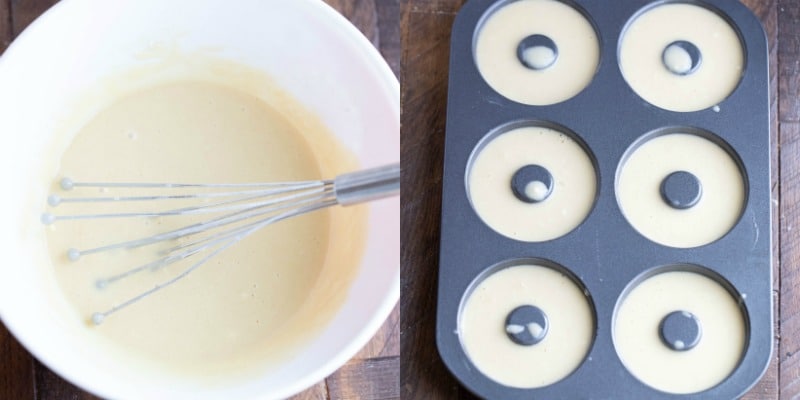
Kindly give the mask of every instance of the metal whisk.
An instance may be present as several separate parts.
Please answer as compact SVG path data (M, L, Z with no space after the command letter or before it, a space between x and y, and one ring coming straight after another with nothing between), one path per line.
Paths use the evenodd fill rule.
M188 194L174 194L143 196L65 197L53 194L48 197L48 205L53 208L65 203L142 202L160 200L203 200L205 204L152 212L135 212L96 214L62 215L45 212L41 218L42 224L49 225L64 220L139 217L157 217L213 213L222 214L211 219L147 237L86 249L68 248L67 255L72 262L84 256L116 249L132 249L167 241L191 237L192 240L160 252L161 258L110 277L98 280L95 285L101 289L114 282L146 270L154 270L199 254L206 253L180 274L102 312L95 312L90 319L98 326L110 315L147 297L152 294L177 282L223 251L264 227L282 220L338 204L346 206L399 194L400 165L395 164L341 175L331 180L269 183L221 184L77 182L65 177L60 182L61 189L68 192L76 188L145 188L169 190L190 188L223 190Z

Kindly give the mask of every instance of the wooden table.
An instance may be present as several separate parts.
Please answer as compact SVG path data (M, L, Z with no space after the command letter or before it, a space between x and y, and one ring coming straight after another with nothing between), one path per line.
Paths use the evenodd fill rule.
M395 307L394 311L371 342L347 364L323 381L292 399L307 400L340 399L399 399L398 377L400 365L399 328L399 308ZM0 400L92 399L96 397L70 384L56 375L29 354L9 333L0 322ZM382 53L395 72L399 74L400 45L398 24L399 0L324 0L344 15L364 33ZM0 54L9 45L10 41L32 21L53 4L56 0L0 0Z
M456 13L465 0L401 0L401 83L402 125L401 148L402 174L401 265L401 346L403 350L401 372L401 398L406 399L474 399L449 373L437 353L435 342L435 318L438 265L441 182L446 106L450 30ZM743 398L750 399L800 399L800 272L800 178L800 0L743 0L763 22L769 39L772 113L773 238L775 344L772 361L764 378Z

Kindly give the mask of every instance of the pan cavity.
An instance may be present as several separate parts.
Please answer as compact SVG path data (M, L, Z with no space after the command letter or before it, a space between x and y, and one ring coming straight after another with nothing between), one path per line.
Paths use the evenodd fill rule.
M505 2L493 8L478 29L474 41L475 61L482 76L493 89L506 98L519 103L538 106L560 103L577 95L592 81L598 66L600 54L598 36L594 28L583 13L568 5L556 0L520 0Z
M738 366L744 352L748 331L746 313L731 286L715 273L705 268L692 265L673 265L652 270L638 278L630 285L618 303L613 325L614 344L618 355L629 372L645 384L663 392L678 394L696 393L716 386L729 376Z
M555 239L568 233L580 225L591 211L597 195L598 180L594 159L575 135L566 129L550 124L518 123L498 129L485 137L473 153L468 167L466 183L471 204L478 215L491 229L504 236L524 242L540 242Z
M536 259L507 261L490 268L475 280L462 301L459 319L459 335L463 348L469 359L480 372L497 383L516 388L536 388L551 385L567 377L582 364L590 349L595 335L595 317L593 305L583 286L562 267L548 261Z
M670 128L649 133L633 144L625 154L617 173L616 191L618 203L626 219L642 235L659 244L677 248L692 248L712 243L727 234L739 220L746 201L746 182L740 162L728 145L711 133L692 128Z
M735 90L743 74L745 59L743 45L737 32L726 19L716 12L699 5L684 3L662 3L639 12L628 24L620 41L618 53L620 69L629 86L644 100L656 106L670 111L683 112L697 111L717 106Z

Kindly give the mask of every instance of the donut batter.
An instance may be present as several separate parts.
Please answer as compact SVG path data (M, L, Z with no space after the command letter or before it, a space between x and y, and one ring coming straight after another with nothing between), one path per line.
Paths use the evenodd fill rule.
M463 348L475 367L491 379L503 385L520 388L534 388L546 386L559 381L571 374L583 361L591 346L594 335L594 320L592 306L581 288L570 278L551 268L537 265L519 265L501 269L493 273L480 282L462 304L459 325L459 334ZM510 312L521 305L532 305L542 310L548 318L548 328L544 339L532 346L522 346L509 339L505 321Z
M484 222L497 232L513 239L529 242L540 242L561 237L576 228L589 214L596 196L597 177L592 161L582 146L565 134L552 129L532 126L511 130L492 138L474 157L468 178L468 191L473 208ZM533 163L546 168L552 176L552 192L542 201L534 203L523 202L516 197L510 187L512 178L519 169ZM535 184L530 187L529 195L533 198L541 197L542 190Z
M580 12L562 2L554 0L521 0L507 3L492 13L480 29L476 38L475 51L476 64L486 82L499 93L510 100L529 105L548 105L562 102L576 95L589 85L597 69L599 61L599 45L597 35L593 27ZM535 48L524 53L524 60L534 66L548 66L540 69L527 68L517 56L517 47L526 37L537 34L546 36L557 45L557 58L552 62L553 53L544 48Z
M634 91L647 102L671 111L686 112L702 110L719 104L735 90L742 75L744 66L744 52L738 35L728 22L716 13L702 6L682 3L670 3L656 6L643 12L630 23L622 37L619 49L620 67L625 79ZM696 46L703 60L693 72L684 75L673 71L688 71L686 56L670 45L677 41L687 41Z
M737 222L743 209L745 196L745 183L738 164L727 151L712 141L694 134L672 133L651 138L632 150L618 170L616 188L618 202L625 217L634 228L647 238L662 245L680 248L695 247L710 243L724 236ZM687 171L697 177L702 187L702 195L692 207L685 209L675 209L665 202L660 193L660 186L666 177L675 171Z
M340 207L284 221L264 228L223 252L180 281L110 316L99 326L90 325L91 313L105 310L179 274L198 259L194 258L153 271L145 271L99 288L95 282L157 259L157 251L177 245L168 241L157 246L84 255L74 263L66 259L68 248L86 249L160 233L211 218L215 215L125 219L58 221L46 229L54 273L62 290L97 339L108 341L150 364L179 372L217 376L249 368L262 367L287 356L302 343L315 335L341 304L348 280L354 275L364 241L365 211ZM95 116L76 136L61 158L58 176L69 176L77 181L240 182L262 182L321 179L354 167L345 150L317 137L332 136L329 132L311 132L311 123L290 120L255 96L216 84L192 81L170 83L141 90L121 98ZM111 208L127 211L172 209L188 205L176 200L139 203L63 204L52 210L58 214L102 213ZM143 195L143 189L129 191L94 189L82 193L90 196Z
M613 333L616 350L629 372L646 384L661 391L679 394L694 393L714 387L731 374L738 364L743 352L746 334L746 323L739 303L726 288L706 276L694 272L675 271L661 273L646 279L631 290L618 306L615 319ZM687 351L674 351L664 344L659 336L659 325L663 318L674 311L687 311L695 316L702 327L702 336L696 346Z

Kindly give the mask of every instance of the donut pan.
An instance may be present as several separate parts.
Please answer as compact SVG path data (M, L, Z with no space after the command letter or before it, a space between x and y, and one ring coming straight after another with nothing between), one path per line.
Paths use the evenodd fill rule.
M550 104L536 105L538 100L511 100L486 79L477 59L480 32L503 7L530 0L470 0L462 7L453 25L444 163L437 325L437 344L441 357L452 373L469 391L485 399L672 399L733 399L742 395L758 381L768 366L772 350L772 299L768 47L763 28L755 16L740 2L727 0L696 0L673 2L634 0L565 0L558 2L580 13L595 30L599 52L593 77L581 91ZM710 279L727 293L741 316L740 356L734 358L729 371L708 386L665 387L648 380L621 354L623 335L616 333L615 324L629 294L634 299L637 286L650 278L668 272L684 272ZM489 375L470 349L483 344L465 344L465 319L480 322L485 315L486 327L513 342L508 325L513 318L541 318L528 309L515 316L500 306L495 316L491 304L464 317L472 295L495 273L519 265L537 265L557 271L578 287L590 308L588 349L577 366L563 377L540 385L517 385ZM583 149L596 174L594 192L590 187L591 207L573 228L545 239L520 237L497 229L478 208L478 191L513 189L512 178L501 189L478 185L470 175L483 151L498 137L530 127L559 131ZM621 40L638 18L659 7L676 4L690 5L711 11L732 27L742 50L740 78L728 95L706 107L673 111L650 103L629 84L620 64ZM621 199L620 182L626 162L649 141L677 133L688 134L727 154L742 180L738 191L722 197L742 204L729 224L718 235L685 244L682 240L714 223L693 221L691 230L672 238L659 236L658 224L654 233L629 220L630 200ZM682 219L693 208L692 197L714 198L715 185L702 183L721 174L710 169L709 175L685 174L662 180L661 190L669 192L641 196L641 201L665 201ZM692 329L699 328L704 336L715 333L702 321L687 328L677 312L646 334L661 336L662 353L679 352L664 336L692 341ZM539 180L529 196L546 198L528 202L530 207L542 206L564 188L557 173ZM664 49L663 66L668 69L668 57L677 75L697 65L697 50L678 43L685 51L675 59ZM553 48L528 59L532 65L545 68L570 54L569 49ZM539 46L551 46L550 37L525 38ZM555 327L533 332L534 336L564 334ZM677 150L675 160L688 153L691 161L703 156ZM542 345L515 342L520 351ZM491 206L506 212L516 213L517 207ZM501 158L513 159L513 151L503 149ZM636 166L639 173L650 165L647 159ZM710 159L698 167L723 165ZM527 176L538 176L542 172L528 167ZM500 351L492 362L507 362ZM525 363L514 368L525 374ZM531 371L541 370L542 365L531 365ZM525 148L517 142L509 148ZM701 60L709 66L716 60ZM558 313L551 308L544 313Z

